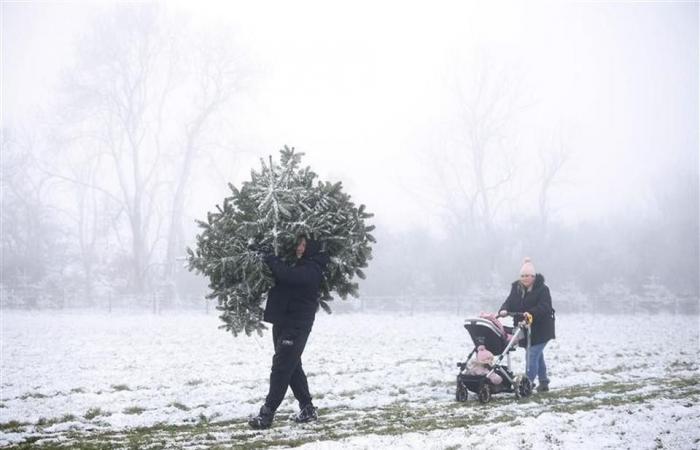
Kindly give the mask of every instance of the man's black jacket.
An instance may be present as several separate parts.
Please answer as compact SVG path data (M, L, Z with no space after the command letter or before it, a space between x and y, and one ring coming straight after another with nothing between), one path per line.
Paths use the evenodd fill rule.
M330 260L328 255L320 252L320 243L308 239L305 253L295 266L290 267L278 257L273 255L268 255L263 259L270 267L275 280L275 286L269 291L264 316L265 321L276 325L306 328L312 327L319 304L320 288L323 277L323 271Z

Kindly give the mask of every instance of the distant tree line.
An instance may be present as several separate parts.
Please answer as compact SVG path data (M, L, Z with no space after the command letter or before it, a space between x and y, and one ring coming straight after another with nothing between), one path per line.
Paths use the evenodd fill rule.
M177 17L167 17L159 5L122 5L100 18L78 48L75 64L67 73L53 102L28 123L2 124L2 221L0 283L2 305L28 308L125 304L165 307L203 300L207 282L184 269L184 248L193 243L197 228L186 210L197 183L213 181L224 188L229 180L221 167L230 161L237 95L248 86L247 63L229 36L210 30L195 30ZM431 129L428 140L415 145L426 179L406 189L406 201L414 201L437 213L435 230L420 229L398 232L381 223L382 211L377 211L377 244L360 295L406 310L441 309L467 313L501 304L524 256L531 256L553 290L555 307L564 312L697 312L699 291L698 163L697 149L661 149L670 161L639 195L645 208L618 211L603 219L583 219L571 225L559 221L552 200L574 158L563 128L549 124L537 132L546 137L537 147L534 157L523 158L515 134L526 106L516 72L481 60L465 69L456 69L450 94L455 106Z

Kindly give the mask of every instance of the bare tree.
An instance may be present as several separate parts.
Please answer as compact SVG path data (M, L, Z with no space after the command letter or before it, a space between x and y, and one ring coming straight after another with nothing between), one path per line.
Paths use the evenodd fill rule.
M455 89L460 110L457 135L459 146L466 157L458 168L462 175L461 180L469 179L469 187L464 189L471 218L475 226L482 227L488 233L492 231L494 220L503 199L499 194L503 187L512 181L515 170L512 157L512 148L508 140L513 129L513 123L520 108L517 90L513 78L506 69L497 70L488 60L483 60L477 69L475 76L467 88L458 77Z
M85 40L77 67L68 83L67 94L73 107L69 118L74 132L83 137L86 142L83 146L94 145L94 156L104 154L105 166L92 168L103 176L91 184L109 192L126 212L130 234L132 283L135 291L140 292L147 288L149 260L157 237L153 235L155 197L158 192L166 105L174 86L177 57L168 30L163 29L159 8L149 5L126 5L115 10L113 14L102 16L89 39ZM112 181L119 187L112 192Z
M115 200L111 193L98 188L99 167L101 163L100 158L88 154L88 158L71 167L72 176L70 180L73 190L75 201L73 213L70 217L74 223L73 232L76 238L78 259L83 272L83 294L86 304L92 305L96 296L95 287L98 282L106 281L106 269L103 261L109 258L104 253L109 251L110 232L116 223L123 210L119 202ZM113 284L116 280L111 279L108 283ZM66 180L59 176L59 179Z
M92 188L107 200L116 217L124 217L129 249L131 284L134 291L141 292L153 287L155 279L162 277L171 285L176 258L184 244L182 220L192 172L197 158L218 137L217 121L227 110L240 81L239 60L231 51L231 41L225 37L197 32L165 15L158 4L130 5L120 6L101 18L80 51L77 65L65 85L64 134L82 170L62 170L60 177L80 188ZM116 223L112 225L117 238L122 234L122 224ZM87 218L79 216L77 226L84 232ZM80 196L76 200L84 207L88 198Z
M41 289L52 274L60 274L61 267L57 262L64 257L62 239L64 231L57 217L57 211L51 202L49 194L55 187L54 179L39 171L34 163L34 155L39 145L37 137L33 133L3 128L2 133L2 160L0 179L1 204L0 211L1 232L0 249L1 259L0 284L14 288L32 288L32 292L19 293L24 306L36 306ZM46 292L47 295L55 295L55 292Z
M498 254L496 220L511 198L509 194L516 176L516 166L513 137L519 113L524 107L513 70L498 67L483 57L478 63L468 68L460 68L456 73L450 95L456 109L443 125L442 135L426 156L434 178L430 183L439 186L440 191L432 195L446 212L447 224L465 252L478 262L479 270L488 272L494 270Z
M539 152L539 157L541 164L541 172L538 196L538 206L541 230L543 236L546 236L550 212L549 198L551 189L555 183L557 177L568 160L570 156L570 148L565 145L563 136L560 132L559 134L552 134L549 144L542 147Z
M176 267L176 257L181 254L185 244L183 228L183 220L186 194L191 181L191 175L198 155L209 142L205 135L209 128L210 132L216 116L225 112L225 108L241 85L243 79L240 60L225 43L231 42L223 36L205 34L197 42L196 51L193 55L198 63L194 72L195 84L192 105L192 113L185 123L181 154L179 158L172 202L164 264L163 262L165 282L171 283Z

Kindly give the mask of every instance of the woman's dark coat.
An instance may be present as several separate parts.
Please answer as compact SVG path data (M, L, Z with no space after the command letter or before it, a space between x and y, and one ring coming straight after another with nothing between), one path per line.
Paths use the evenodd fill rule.
M310 329L313 324L319 304L320 290L324 270L329 261L328 255L320 252L320 243L308 239L305 253L295 266L289 266L277 256L267 255L264 260L270 268L275 280L275 285L269 292L264 314L264 321L277 325L305 328Z
M504 310L517 313L528 312L533 316L533 321L531 327L531 345L541 344L555 338L555 311L552 307L551 295L548 286L544 284L545 280L542 274L537 274L531 290L526 292L521 283L516 280L512 285L510 294L499 310ZM514 326L516 325L519 318L515 316L514 321ZM524 346L526 341L522 340L520 345Z

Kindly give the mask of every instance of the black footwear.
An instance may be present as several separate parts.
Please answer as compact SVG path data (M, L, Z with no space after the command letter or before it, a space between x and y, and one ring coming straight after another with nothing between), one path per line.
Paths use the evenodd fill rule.
M312 404L308 404L302 408L298 414L294 417L294 421L298 423L305 423L317 420L318 416L316 408Z
M541 382L536 388L537 392L548 392L549 390L549 382Z
M251 428L256 429L265 429L269 428L272 424L274 418L275 412L268 407L263 404L258 415L249 419L248 423Z

